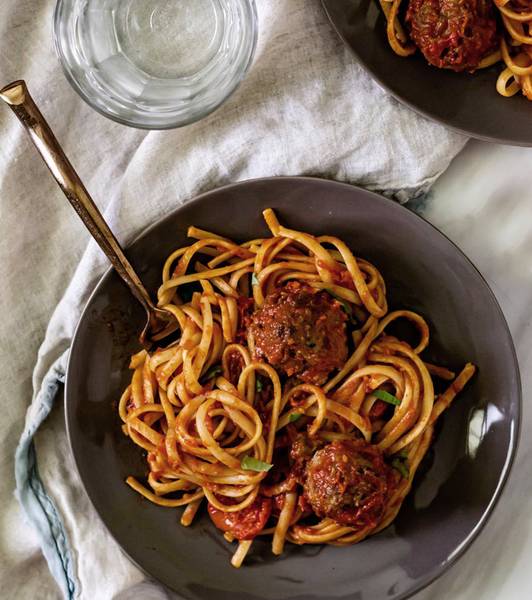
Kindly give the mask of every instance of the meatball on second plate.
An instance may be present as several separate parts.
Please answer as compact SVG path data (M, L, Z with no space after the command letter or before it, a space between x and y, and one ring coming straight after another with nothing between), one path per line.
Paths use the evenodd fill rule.
M437 67L451 69L455 71L473 71L478 67L484 57L497 48L499 40L494 10L491 0L410 0L406 17L412 39L429 63Z
M249 330L253 341L255 358L264 360L290 377L294 376L304 382L319 385L325 382L331 372L342 367L348 355L346 328L346 316L339 302L326 292L317 290L307 285L296 282L291 282L267 295L262 307L253 314Z

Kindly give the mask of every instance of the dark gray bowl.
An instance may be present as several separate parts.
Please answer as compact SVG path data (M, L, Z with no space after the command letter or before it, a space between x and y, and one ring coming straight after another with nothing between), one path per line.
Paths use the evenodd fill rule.
M390 47L385 32L386 22L379 4L378 0L322 0L323 5L335 29L370 75L391 92L396 98L420 113L459 132L481 139L509 144L532 146L532 103L520 94L512 98L504 98L497 93L495 86L501 64L479 71L475 74L457 73L430 66L420 54L407 58L398 57Z
M146 470L142 454L122 435L116 410L118 398L130 375L127 369L128 357L137 347L136 338L143 322L143 313L112 269L102 278L86 306L73 340L66 382L66 420L73 453L82 480L96 511L125 552L144 570L188 599L282 600L370 600L404 598L437 577L464 552L485 523L498 498L509 471L517 443L520 408L520 388L518 368L510 334L498 304L483 278L456 246L424 220L403 207L380 196L345 184L311 178L273 178L239 183L201 195L148 229L128 250L128 255L151 291L157 289L164 259L173 249L184 244L187 227L192 224L241 240L268 234L260 213L266 206L276 209L283 224L315 233L340 235L358 255L371 260L382 272L388 285L391 306L416 309L430 321L432 336L429 359L459 369L468 359L478 365L480 372L443 417L434 448L394 524L380 534L350 548L288 545L282 557L274 558L268 542L256 541L244 567L237 571L228 564L233 551L205 515L189 529L179 526L177 510L160 508L142 499L123 482L127 475L145 476Z

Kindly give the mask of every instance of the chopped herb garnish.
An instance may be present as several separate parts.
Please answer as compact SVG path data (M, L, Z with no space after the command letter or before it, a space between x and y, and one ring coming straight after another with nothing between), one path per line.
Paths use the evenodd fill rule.
M300 419L303 415L300 413L291 413L289 416L289 423L291 423L295 422Z
M336 294L328 288L324 288L328 293L340 303L345 313L346 313L351 324L355 325L358 324L356 317L353 314L353 310L350 304L344 299Z
M253 287L254 286L259 285L259 281L255 273L252 273L251 282Z
M257 392L261 392L263 389L263 385L261 380L257 378L256 381L256 390Z
M409 475L409 469L407 465L407 461L403 460L398 457L397 457L392 460L391 464L392 468L393 468L399 472L404 479L408 479Z
M375 397L383 401L393 405L400 405L401 401L397 397L390 393L383 390L374 390L372 393Z
M204 384L205 383L223 372L222 366L218 365L214 365L216 366L211 367L203 376L201 380Z
M241 469L248 470L260 472L266 472L270 470L273 465L257 459L253 457L247 455L241 459Z

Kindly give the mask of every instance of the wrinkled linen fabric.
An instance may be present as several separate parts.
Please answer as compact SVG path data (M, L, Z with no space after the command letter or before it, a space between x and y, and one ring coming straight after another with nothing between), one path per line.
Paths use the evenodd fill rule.
M126 244L143 229L196 194L230 182L270 175L314 175L362 185L404 202L423 195L467 140L417 115L390 97L362 70L331 29L318 0L258 0L259 38L253 65L240 87L222 107L200 122L174 131L148 132L119 126L92 111L68 86L53 51L52 32L53 0L3 0L0 4L0 86L22 77L121 243ZM6 107L0 106L0 263L2 281L0 325L3 404L0 465L0 573L3 598L85 598L89 599L166 597L170 593L151 583L121 552L99 520L81 486L66 439L60 391L73 332L88 295L108 264L51 178L17 120ZM14 498L15 476L19 506Z

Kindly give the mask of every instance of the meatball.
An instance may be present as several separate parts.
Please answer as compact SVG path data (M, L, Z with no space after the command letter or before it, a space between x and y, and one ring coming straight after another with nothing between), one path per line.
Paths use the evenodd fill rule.
M325 382L330 373L344 364L348 352L345 326L346 316L339 302L327 293L298 282L290 282L283 287L267 295L262 308L254 313L249 330L254 342L256 359L263 359L289 376L295 376L302 381L319 385Z
M376 448L359 439L359 441L335 441L316 451L307 466L304 487L304 495L310 504L315 514L321 517L329 517L340 524L360 528L376 525L382 517L391 488L393 480L391 469L384 461L381 452Z
M451 69L455 71L474 71L486 55L497 47L499 39L492 0L410 0L405 20L409 26L411 38L421 51L429 63L437 67Z

